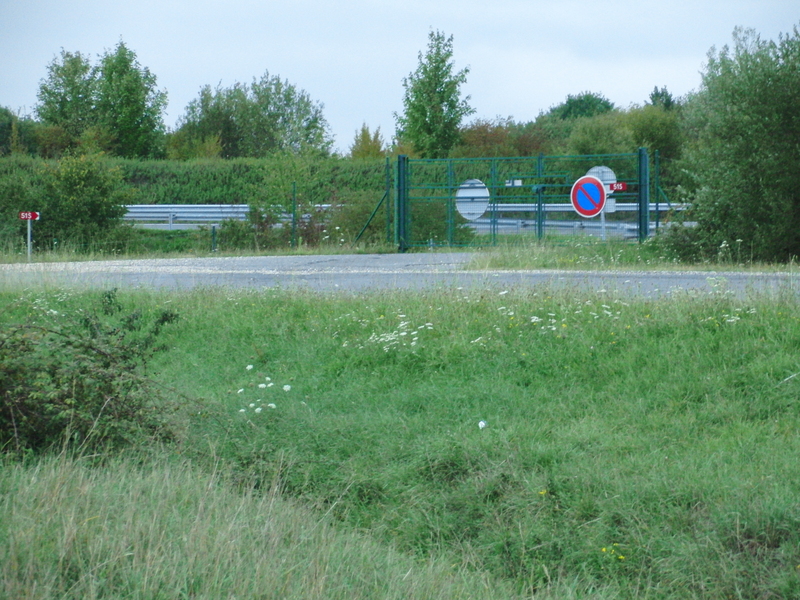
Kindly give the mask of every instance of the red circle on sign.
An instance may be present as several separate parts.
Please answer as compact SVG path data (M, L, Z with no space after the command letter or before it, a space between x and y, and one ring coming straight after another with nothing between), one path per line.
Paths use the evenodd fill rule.
M580 215L587 218L594 217L602 212L606 199L606 190L604 185L601 180L593 176L583 176L574 183L570 195L573 208Z

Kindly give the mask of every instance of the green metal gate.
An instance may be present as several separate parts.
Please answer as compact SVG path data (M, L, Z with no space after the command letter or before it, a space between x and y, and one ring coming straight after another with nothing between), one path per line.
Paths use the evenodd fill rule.
M575 233L607 237L623 237L644 241L650 233L650 164L647 150L643 148L631 154L463 159L411 159L403 155L398 157L395 175L394 241L401 252L416 247L495 245L500 236L536 235L539 239L550 233ZM594 167L606 167L615 173L618 190L608 197L613 200L601 216L589 220L579 216L571 206L570 193L573 183ZM483 205L463 203L463 191L472 187L485 194L485 211L476 210L465 217L463 207Z

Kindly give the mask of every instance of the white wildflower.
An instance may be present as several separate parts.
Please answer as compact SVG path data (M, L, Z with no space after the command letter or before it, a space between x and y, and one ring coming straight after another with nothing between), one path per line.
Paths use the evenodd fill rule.
M255 413L260 413L262 411L262 407L259 407L255 409Z
M244 388L242 388L238 390L237 393L240 394L244 392Z
M247 364L246 370L248 370L248 371L253 369L254 368L252 364L248 365Z
M262 383L257 386L261 389L264 389L268 386L264 383Z
M484 429L487 425L487 423L485 421L481 420L478 424L479 429Z
M283 386L283 390L286 392L289 392L291 389L291 385L287 384Z
M268 406L267 407L271 409L276 409L276 405L274 403L270 403L266 405Z

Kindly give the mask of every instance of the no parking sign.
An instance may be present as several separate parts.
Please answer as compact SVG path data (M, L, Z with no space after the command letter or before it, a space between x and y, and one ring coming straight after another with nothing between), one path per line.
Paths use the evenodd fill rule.
M573 208L581 216L587 218L593 217L601 213L604 207L606 200L606 190L602 181L596 177L587 175L580 178L573 184L570 195Z

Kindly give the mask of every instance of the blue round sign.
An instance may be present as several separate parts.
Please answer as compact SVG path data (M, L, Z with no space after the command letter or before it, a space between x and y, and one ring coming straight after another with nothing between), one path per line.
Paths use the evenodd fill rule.
M601 213L605 205L606 199L606 190L604 185L601 180L596 177L587 175L580 178L573 185L570 196L573 208L580 215L586 218L591 218Z

